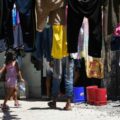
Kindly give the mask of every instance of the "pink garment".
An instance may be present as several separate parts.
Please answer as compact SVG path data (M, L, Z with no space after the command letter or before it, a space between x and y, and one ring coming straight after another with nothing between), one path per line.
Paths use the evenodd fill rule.
M120 22L116 27L114 31L114 35L116 36L120 36Z
M65 12L65 25L67 25L67 19L68 9L68 5L66 5Z
M14 62L12 63L7 65L6 68L6 86L9 87L13 87L17 86L17 73L15 63Z
M17 24L20 24L20 20L19 13L17 10Z

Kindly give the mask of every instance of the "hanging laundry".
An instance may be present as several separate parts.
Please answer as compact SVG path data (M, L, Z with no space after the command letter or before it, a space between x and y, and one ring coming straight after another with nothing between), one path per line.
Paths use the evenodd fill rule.
M52 39L52 27L50 25L46 25L45 30L44 28L43 32L36 32L35 48L35 50L32 55L31 57L31 61L34 65L34 66L37 70L41 70L42 68L43 61L43 57L44 57L48 60L46 61L51 61L51 53Z
M115 28L113 32L113 35L116 36L120 37L120 22Z
M112 51L116 51L120 50L120 22L115 28L112 35L111 42L111 49Z
M19 12L24 14L25 13L26 13L31 9L33 4L33 0L16 0L16 4Z
M20 17L20 21L22 30L23 38L24 48L25 52L32 52L34 50L34 46L35 32L35 23L34 18L35 18L34 14L34 10L32 7L30 10L25 13L19 13Z
M66 31L66 27L62 25L53 25L53 38L52 47L52 51L51 55L53 58L60 59L64 57L68 56L67 49L67 44Z
M96 58L88 56L86 63L86 69L87 77L90 78L96 78L100 79L104 77L104 66L103 68L104 64L103 59L101 58Z
M14 1L12 0L3 0L3 34L2 34L4 39L5 39L7 47L8 48L12 48L13 46L14 40L13 36L13 32L12 17L12 10Z
M68 0L68 9L67 26L67 35L68 51L69 53L73 53L77 52L78 36L80 27L81 27L83 20L84 17L87 17L89 21L89 40L88 53L90 56L97 57L101 57L102 39L102 32L101 11L101 0L72 0Z
M16 4L14 4L12 11L12 15L13 27L14 41L13 48L17 50L19 49L23 49L23 39L21 27L20 22L19 13L16 8Z
M14 4L12 11L12 20L13 26L16 26L17 22L17 14L16 5Z
M115 56L111 54L111 40L114 28L115 28L120 21L120 0L105 0L105 4L103 4L103 27L104 25L103 30L104 40L105 46L105 50L104 52L106 56L105 57L106 61L105 59L106 63L105 63L106 65L106 76L108 76L108 75L111 70L111 65L114 58L113 56ZM111 81L110 77L109 80ZM115 51L114 54L116 54Z
M16 30L14 32L14 36L16 40L16 36L17 36L19 36L20 34L20 41L22 41L21 34L23 35L23 39L24 47L25 52L32 52L34 50L34 46L35 32L35 19L34 21L35 17L34 8L35 5L33 0L9 0L7 1L11 1L11 10L13 7L14 2L16 5L16 7L19 13L20 21L21 26L19 25L16 26ZM17 35L16 34L17 31L20 31L17 34ZM12 30L14 29L10 28L8 29ZM12 18L9 19L12 20ZM17 15L18 17L18 12ZM6 29L8 28L7 26ZM12 16L12 13L11 14ZM13 40L14 42L14 39Z
M0 40L2 37L2 30L3 26L2 28L3 24L3 0L0 0Z
M47 16L51 15L50 16L50 19L53 19L49 21L51 21L51 23L56 22L60 24L63 24L63 17L64 19L62 7L64 6L64 0L50 1L52 0L35 0L36 14L36 30L40 32L43 31L44 28L46 24ZM55 18L56 15L56 20Z

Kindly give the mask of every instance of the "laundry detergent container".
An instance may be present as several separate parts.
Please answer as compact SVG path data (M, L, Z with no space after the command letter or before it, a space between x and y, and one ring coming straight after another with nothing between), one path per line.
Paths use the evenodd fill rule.
M96 96L95 105L106 105L107 103L107 92L106 88L100 88L96 89Z
M96 99L96 89L98 89L98 86L90 86L86 87L87 101L87 103L93 105L95 103Z
M85 102L86 101L85 92L85 88L83 87L73 87L73 101L74 103L81 102Z

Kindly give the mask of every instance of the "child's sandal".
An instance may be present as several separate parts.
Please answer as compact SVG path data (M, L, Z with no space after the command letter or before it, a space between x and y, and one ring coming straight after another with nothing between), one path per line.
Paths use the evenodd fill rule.
M20 104L19 103L15 103L14 106L19 107L20 107Z
M2 110L5 111L9 110L9 107L7 106L2 106Z
M69 111L73 109L72 108L71 106L66 106L62 109Z

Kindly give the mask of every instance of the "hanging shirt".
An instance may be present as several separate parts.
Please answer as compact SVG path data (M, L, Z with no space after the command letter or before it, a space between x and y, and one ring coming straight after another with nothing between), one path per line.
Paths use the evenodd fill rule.
M87 16L91 15L94 11L94 9L95 11L98 4L98 1L100 0L68 0L70 5L71 5L72 9L77 13L81 12L83 15Z
M35 0L36 16L36 30L40 32L43 31L44 28L46 23L47 17L48 16L50 16L50 22L53 26L54 23L57 23L58 25L58 23L63 25L64 20L62 19L65 17L62 17L66 15L64 15L65 13L65 11L63 7L64 7L64 0Z
M16 4L19 11L19 12L24 13L28 12L29 10L30 9L31 9L33 2L33 0L16 0Z

